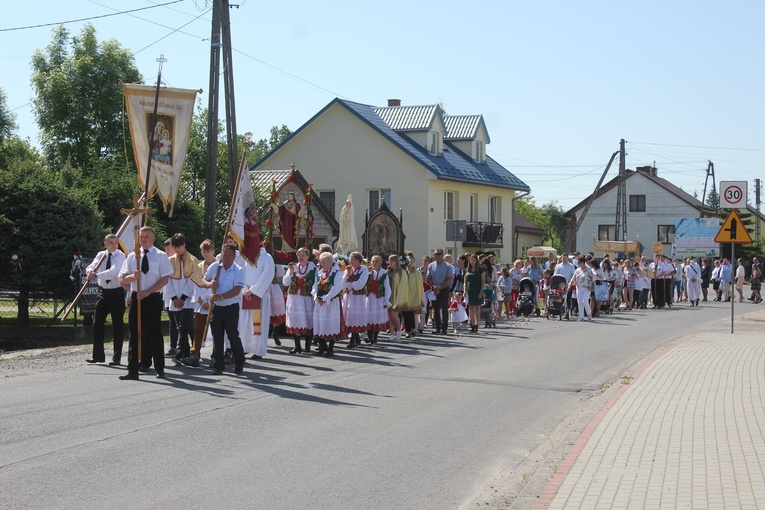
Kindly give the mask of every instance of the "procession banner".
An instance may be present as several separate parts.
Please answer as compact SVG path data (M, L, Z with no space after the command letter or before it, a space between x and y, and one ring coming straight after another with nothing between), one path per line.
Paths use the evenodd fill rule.
M258 213L248 167L246 160L243 156L238 175L237 194L233 202L230 218L229 235L239 244L241 255L250 263L257 258L260 250L260 237L258 221Z
M675 220L675 242L673 246L673 258L698 257L719 257L719 246L714 240L720 228L720 218L679 218Z
M138 215L126 217L126 220L129 220L129 224L124 228L118 239L119 249L125 253L126 255L134 251L134 247L137 239L139 229L141 225L143 214L138 214Z
M156 126L153 121L156 87L132 84L124 84L125 97L134 153L138 171L139 186L150 196L156 192L163 204L165 212L171 216L187 152L197 90L170 88L161 88L158 102ZM151 153L151 171L149 184L145 182L149 153Z

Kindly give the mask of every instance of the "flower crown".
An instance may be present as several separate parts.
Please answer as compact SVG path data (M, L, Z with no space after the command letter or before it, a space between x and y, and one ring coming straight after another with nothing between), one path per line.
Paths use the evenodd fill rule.
M338 265L340 267L346 266L349 264L349 260L348 256L342 253L334 253L333 257L335 261Z
M408 256L404 254L400 254L402 255L399 255L399 265L402 267L408 267L411 262Z

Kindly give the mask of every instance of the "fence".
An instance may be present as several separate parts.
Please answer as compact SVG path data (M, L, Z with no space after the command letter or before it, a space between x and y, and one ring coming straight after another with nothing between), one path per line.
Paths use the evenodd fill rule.
M35 292L29 294L29 325L38 327L45 326L55 326L62 325L60 320L70 301L55 297L53 293ZM19 293L15 291L0 291L0 327L18 326L18 309ZM80 306L72 311L63 325L75 326L83 324L83 317L80 313L88 311L87 304L80 311Z

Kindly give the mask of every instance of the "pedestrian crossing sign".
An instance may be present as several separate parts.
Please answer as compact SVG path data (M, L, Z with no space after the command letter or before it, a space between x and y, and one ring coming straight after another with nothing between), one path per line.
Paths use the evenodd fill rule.
M732 209L714 239L715 243L734 244L747 244L752 242L752 239L736 210Z

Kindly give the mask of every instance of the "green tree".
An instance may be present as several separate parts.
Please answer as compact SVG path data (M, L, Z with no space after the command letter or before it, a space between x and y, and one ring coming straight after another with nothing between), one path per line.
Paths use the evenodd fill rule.
M109 157L94 162L93 171L89 177L83 179L80 185L86 189L95 202L102 216L103 223L113 231L120 225L124 216L120 212L122 208L129 208L132 204L132 194L140 192L138 185L135 168L125 168L124 161L117 157Z
M555 202L551 201L540 207L535 204L533 197L530 195L519 198L515 202L516 210L545 232L542 242L555 248L559 251L563 251L563 245L565 241L565 234L568 222L564 215L565 211Z
M97 250L103 237L100 215L91 196L81 188L67 186L63 175L46 170L33 159L13 160L9 167L0 170L0 237L3 241L0 251L0 259L7 261L16 254L22 261L22 271L13 271L8 263L0 266L0 280L9 288L18 291L18 325L28 326L30 294L34 292L43 292L60 297L70 297L79 285L69 280L75 252L91 253Z
M720 198L718 193L716 189L712 188L709 192L705 201L705 205L709 207L712 211L717 212L720 208Z
M15 116L7 107L5 91L0 87L0 144L1 144L14 133L15 129L16 129Z
M34 92L33 107L41 133L41 143L49 164L59 169L67 164L91 171L94 161L123 150L129 131L123 127L123 92L119 83L142 82L142 77L135 65L132 53L113 39L98 43L94 26L87 23L78 36L72 37L63 26L54 28L52 42L43 50L37 50L32 57L32 72L31 80Z

